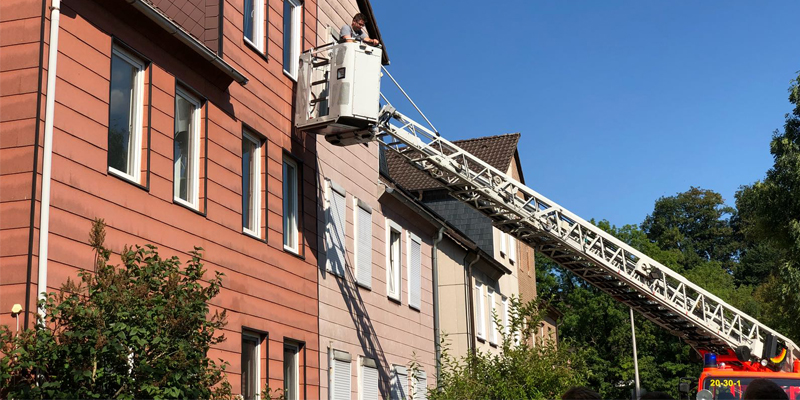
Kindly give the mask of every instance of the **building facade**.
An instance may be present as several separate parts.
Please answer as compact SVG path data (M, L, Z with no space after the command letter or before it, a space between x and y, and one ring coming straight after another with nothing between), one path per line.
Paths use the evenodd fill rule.
M193 246L203 246L207 273L224 272L223 291L213 300L212 309L227 309L226 341L214 348L208 356L229 361L228 376L235 392L254 399L263 387L288 388L287 398L317 398L319 393L316 140L293 130L292 107L298 53L316 45L317 7L316 0L105 0L66 0L62 1L13 0L0 2L0 261L0 323L13 326L12 305L21 304L21 325L32 327L38 291L56 291L65 280L93 266L93 253L87 242L92 219L103 218L107 226L106 244L117 256L125 245L155 244L164 258L175 255L186 261ZM51 5L56 5L59 24L51 23ZM57 57L49 58L51 44ZM54 85L47 84L51 72Z

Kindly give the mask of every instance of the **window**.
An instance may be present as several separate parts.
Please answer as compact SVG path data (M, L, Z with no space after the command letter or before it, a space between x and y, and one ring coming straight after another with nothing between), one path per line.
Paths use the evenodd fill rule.
M174 146L174 201L198 209L199 187L199 164L200 142L200 101L193 96L178 87L175 98L175 123Z
M329 396L331 400L351 400L351 363L350 354L346 352L335 350L333 350L331 380L330 385Z
M112 51L109 107L108 156L108 166L110 172L139 184L140 175L142 116L144 89L144 63L140 60L125 50L114 47Z
M260 238L261 208L261 141L251 134L243 131L242 160L242 195L243 207L242 211L243 219L243 231L249 234Z
M485 330L484 307L484 285L477 281L475 283L475 323L476 335L478 339L485 340Z
M421 301L421 241L419 237L409 232L408 237L409 248L408 251L408 280L409 306L420 311Z
M489 312L487 316L487 321L489 328L489 341L492 345L497 343L497 326L494 322L494 316L496 312L495 296L495 292L492 288L488 288L488 299L490 307L489 308Z
M510 235L508 235L508 253L509 259L512 263L516 261L516 238Z
M401 237L402 227L387 219L387 259L386 263L387 267L387 296L395 300L400 301L401 292L400 290L401 268Z
M299 374L299 361L298 359L300 348L297 344L289 343L284 343L283 361L284 373L284 396L285 400L299 400L299 382L298 378Z
M255 334L242 333L241 376L241 393L245 400L255 400L259 398L260 376L260 349L261 337Z
M284 0L283 21L283 32L284 36L283 45L283 69L291 78L296 79L297 72L300 53L302 21L302 6L299 0Z
M380 399L379 382L379 376L375 361L373 359L362 357L362 364L360 373L360 377L359 400L376 400Z
M408 382L408 376L406 367L397 365L392 368L391 374L390 400L406 400L409 393Z
M356 280L359 284L367 288L371 288L372 274L372 211L371 207L361 200L355 200L356 219L355 224L356 233L355 252Z
M264 52L264 37L265 19L264 0L244 0L244 14L243 32L245 40L254 46L258 51Z
M424 370L421 370L416 373L414 381L413 391L413 400L423 400L427 399L427 379L426 374Z
M297 253L299 252L299 247L298 243L299 235L298 231L299 221L298 203L299 199L298 170L297 163L290 159L284 157L283 166L283 217L284 239L284 249Z
M326 270L336 275L343 277L345 265L345 221L346 205L345 201L346 195L343 188L331 181L327 181L327 187L328 201L326 213L325 245L326 253Z

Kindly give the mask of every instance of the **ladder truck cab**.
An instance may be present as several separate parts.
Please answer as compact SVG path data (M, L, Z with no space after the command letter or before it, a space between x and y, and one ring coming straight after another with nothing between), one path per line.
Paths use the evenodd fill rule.
M298 130L324 136L331 144L343 146L376 141L388 151L394 151L410 164L427 173L449 190L451 196L469 205L490 219L495 227L530 245L537 251L685 341L704 357L705 365L698 384L698 400L740 399L748 384L755 378L770 379L782 387L791 400L800 400L800 349L794 342L732 306L663 265L448 141L438 134L399 112L388 103L381 107L380 79L383 71L397 83L381 64L381 49L363 43L327 44L301 54L296 99L295 124ZM688 384L681 384L681 392L689 394Z

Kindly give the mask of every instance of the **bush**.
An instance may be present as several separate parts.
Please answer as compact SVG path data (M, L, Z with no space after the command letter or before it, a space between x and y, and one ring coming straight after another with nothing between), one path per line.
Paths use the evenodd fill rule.
M206 283L202 281L204 273L200 248L195 248L189 262L183 268L177 257L162 260L154 246L125 248L121 255L122 266L108 265L110 253L103 245L105 234L102 219L94 222L89 241L96 253L95 270L79 272L80 283L69 279L57 293L50 293L38 306L46 312L46 317L38 319L36 328L14 333L5 325L0 328L0 398L116 398L127 399L150 398L231 398L231 388L224 375L225 362L210 360L206 355L210 347L225 340L224 336L214 333L225 325L225 313L215 313L209 317L208 302L220 292L222 275L218 273Z

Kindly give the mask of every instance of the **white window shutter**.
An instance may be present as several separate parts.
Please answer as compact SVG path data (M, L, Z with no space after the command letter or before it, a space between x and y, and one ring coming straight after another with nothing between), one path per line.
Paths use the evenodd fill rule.
M377 368L366 365L362 365L361 378L361 383L360 400L380 400L379 381L379 376Z
M355 261L356 265L356 277L358 283L368 288L371 288L372 278L372 217L371 210L365 209L361 204L357 204L356 210L357 214L357 232Z
M516 255L516 238L510 235L508 237L508 245L509 257L510 261L515 262L517 258Z
M494 321L494 315L496 311L495 298L495 294L493 290L489 287L488 291L489 311L487 317L487 321L489 328L489 342L497 344L497 327Z
M415 378L414 393L413 400L427 400L427 377L425 371L418 371Z
M392 370L390 394L390 400L406 400L409 393L408 388L408 378L407 369L403 366L395 366Z
M331 400L351 400L351 375L350 362L344 361L334 358L333 361L333 378L331 384L330 396Z
M346 210L345 195L331 188L328 193L330 193L328 210L326 216L326 231L325 235L326 249L326 270L339 276L344 276L345 256L345 216Z
M410 306L419 310L421 306L421 244L420 239L412 235L409 235L411 240L409 246L409 283L409 306Z
M501 231L500 234L500 251L502 255L506 255L507 253L506 233Z
M476 315L475 317L476 333L477 337L482 339L485 338L485 334L484 311L484 303L483 286L480 282L476 282L475 287L475 311Z

